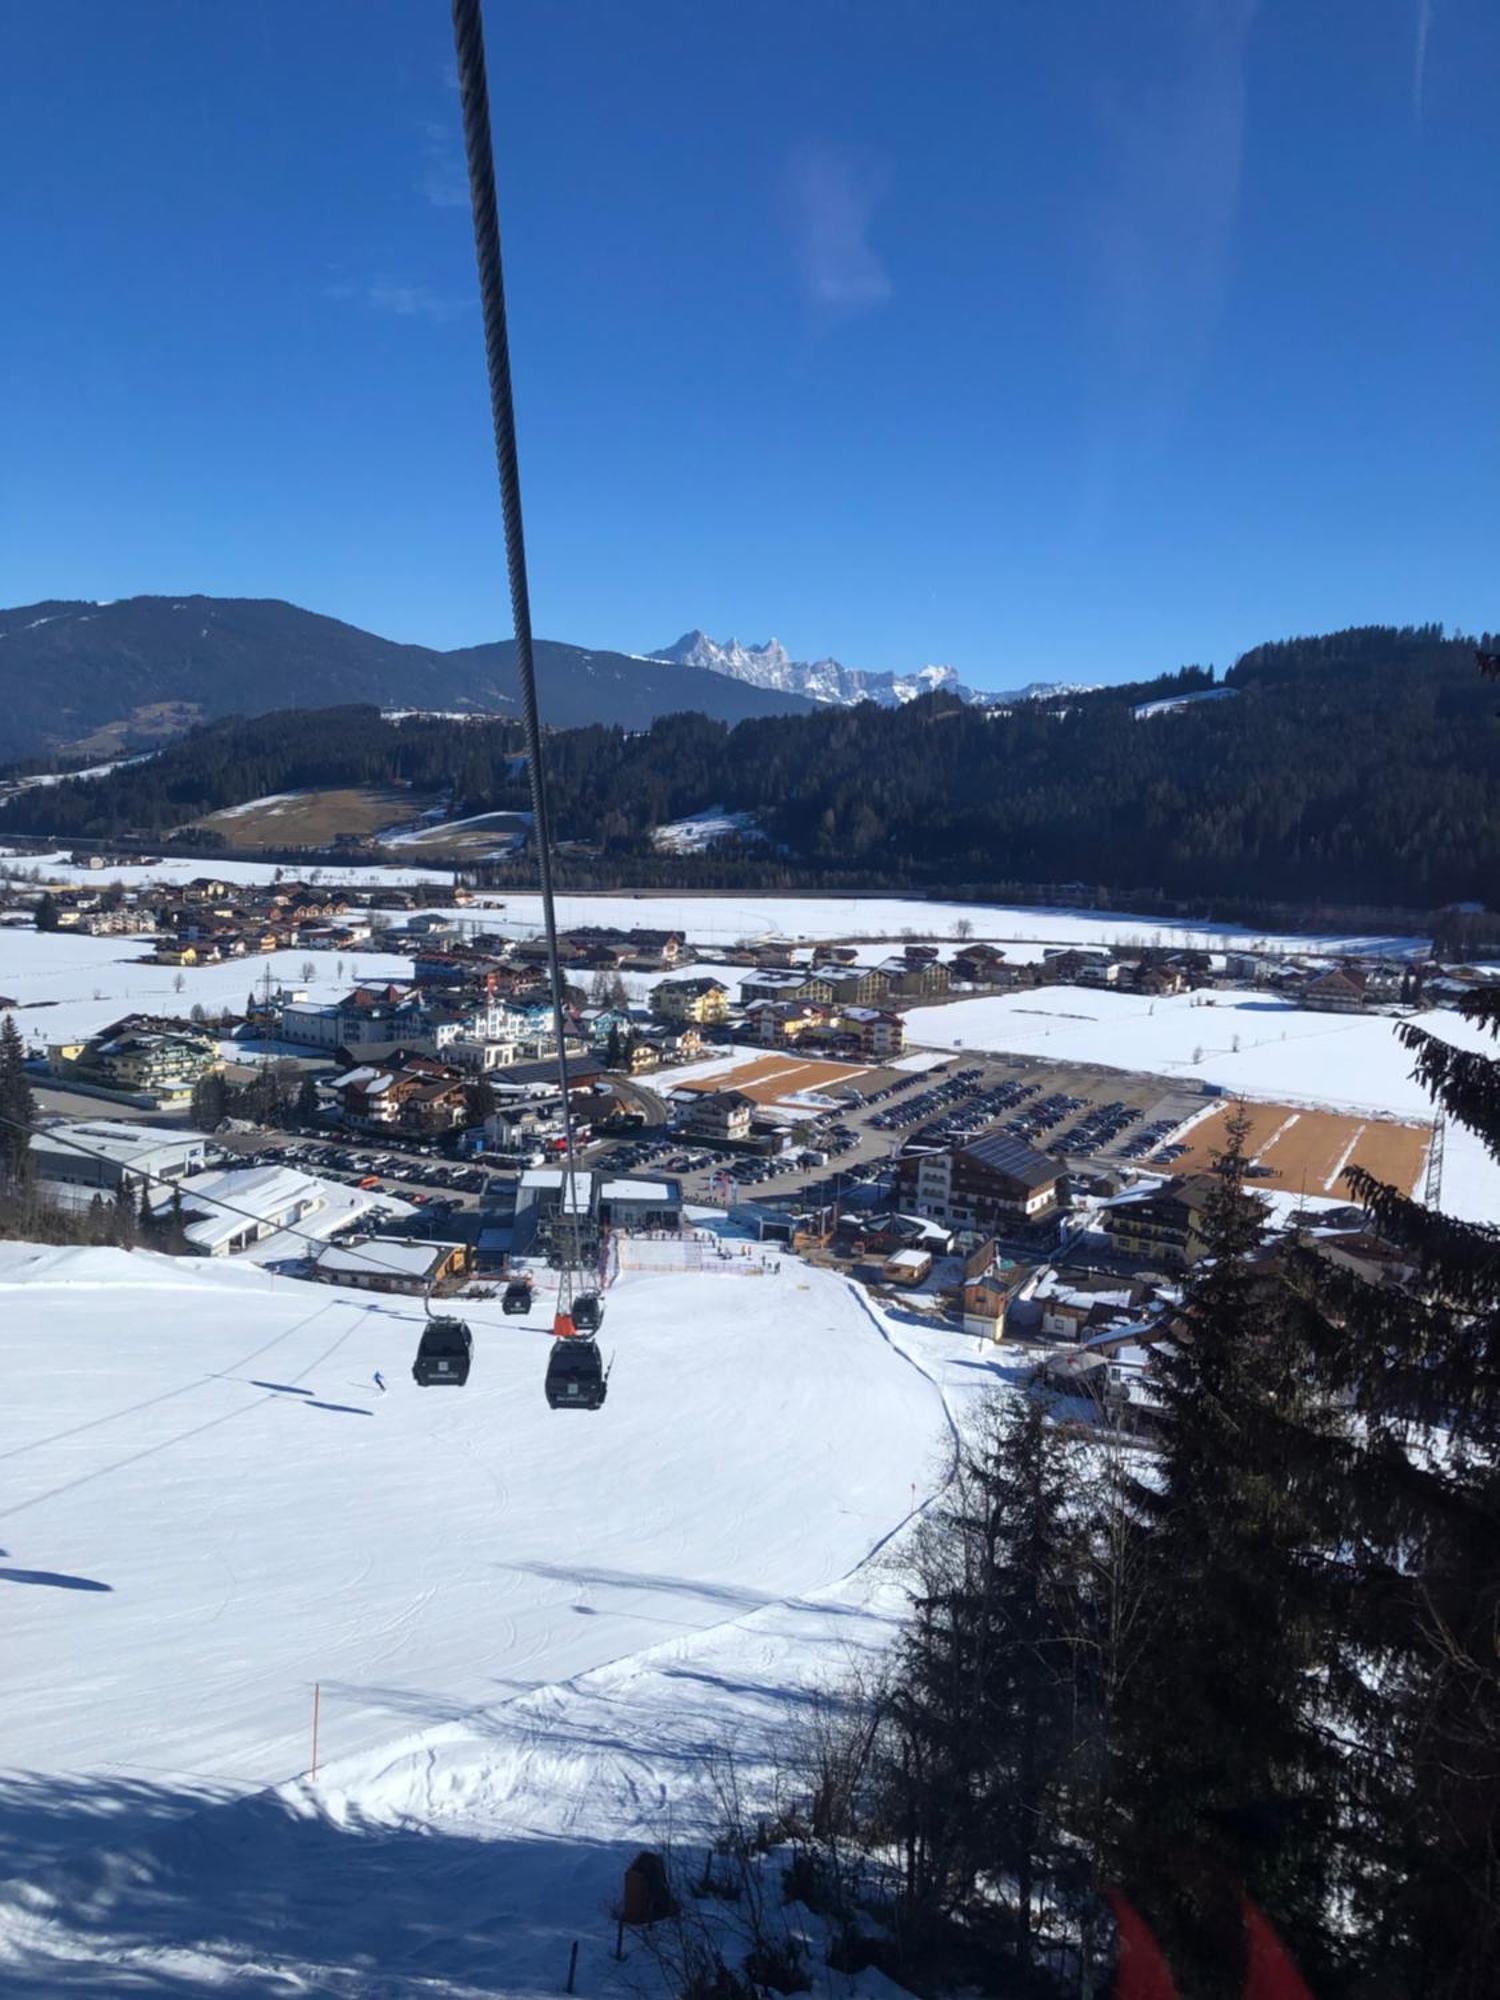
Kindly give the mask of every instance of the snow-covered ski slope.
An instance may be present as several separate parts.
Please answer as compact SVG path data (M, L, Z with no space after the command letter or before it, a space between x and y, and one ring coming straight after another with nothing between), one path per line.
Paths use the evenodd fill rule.
M0 1653L0 1991L70 1991L520 1994L559 1990L570 1935L603 1963L606 1907L632 1843L702 1825L707 1752L785 1722L795 1684L833 1677L890 1636L890 1584L868 1560L941 1476L949 1433L944 1393L838 1280L789 1261L775 1277L625 1275L611 1291L602 1346L616 1357L608 1404L598 1415L548 1412L542 1394L546 1315L504 1321L496 1301L471 1304L476 1366L465 1391L418 1391L409 1376L419 1304L148 1255L0 1245L0 1589L5 1641ZM320 1777L308 1784L314 1684L320 1684ZM580 1992L624 1991L598 1973Z

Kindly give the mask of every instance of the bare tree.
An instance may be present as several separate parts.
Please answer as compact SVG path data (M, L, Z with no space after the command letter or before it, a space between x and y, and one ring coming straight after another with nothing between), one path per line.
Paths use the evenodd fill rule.
M184 973L179 970L176 974L173 981L173 991L179 994L184 990L186 982Z
M303 961L300 968L300 979L304 985L311 984L316 974L316 963L309 958Z
M974 923L967 917L960 917L954 921L951 927L951 933L954 938L960 941L968 941L974 934Z

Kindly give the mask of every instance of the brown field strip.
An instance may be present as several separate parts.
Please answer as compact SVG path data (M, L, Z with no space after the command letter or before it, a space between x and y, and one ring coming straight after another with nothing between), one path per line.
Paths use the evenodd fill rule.
M770 1053L715 1076L683 1082L679 1088L698 1094L733 1089L761 1104L774 1103L792 1094L836 1083L847 1082L871 1073L871 1066L822 1061Z
M207 815L198 823L223 835L228 850L330 843L339 833L368 837L393 822L409 820L436 800L400 787L366 786L316 789L247 812L233 809Z
M1423 1171L1430 1136L1427 1126L1278 1104L1252 1103L1246 1105L1251 1127L1246 1153L1271 1172L1255 1177L1260 1185L1274 1185L1311 1196L1352 1198L1346 1169L1360 1165L1407 1194L1414 1189ZM1172 1165L1177 1173L1204 1171L1224 1144L1224 1128L1231 1106L1224 1104L1193 1126L1186 1137L1187 1152Z

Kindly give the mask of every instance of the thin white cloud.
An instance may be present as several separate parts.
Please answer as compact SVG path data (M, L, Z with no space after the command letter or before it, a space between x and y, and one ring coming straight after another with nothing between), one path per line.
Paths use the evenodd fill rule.
M1413 112L1418 126L1422 123L1424 111L1424 95L1428 45L1436 9L1434 0L1417 0L1412 81Z
M430 121L423 129L424 166L419 181L419 190L430 205L439 208L459 208L468 206L469 194L466 168L456 130L445 124Z
M797 147L790 160L787 182L794 241L804 288L809 299L819 307L839 312L860 312L887 302L893 293L887 265L869 238L875 213L890 184L889 170L872 156L848 147L820 142Z
M367 303L377 311L400 317L421 317L436 320L446 320L465 310L467 302L438 295L424 285L379 280L367 286L365 295Z
M368 283L334 282L323 287L324 296L332 300L359 303L378 313L403 318L423 318L434 321L450 320L468 309L469 301L439 295L425 285L379 279Z

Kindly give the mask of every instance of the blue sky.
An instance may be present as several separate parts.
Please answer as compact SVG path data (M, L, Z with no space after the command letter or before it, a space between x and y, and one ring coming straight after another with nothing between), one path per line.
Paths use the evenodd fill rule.
M517 0L489 10L490 57L536 625L547 636L646 651L693 625L880 669L947 660L979 686L1075 676L1107 680L1232 656L1262 638L1385 619L1495 626L1500 518L1500 10L1489 0L929 0L649 0ZM285 597L399 638L456 646L509 631L447 9L440 0L0 1L0 236L8 294L0 322L0 602L189 591Z

